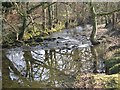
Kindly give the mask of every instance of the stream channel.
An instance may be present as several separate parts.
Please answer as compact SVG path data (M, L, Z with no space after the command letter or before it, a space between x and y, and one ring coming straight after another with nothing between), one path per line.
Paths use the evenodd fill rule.
M105 46L104 45L92 46L88 36L81 34L82 32L87 32L87 30L85 31L85 29L79 26L71 29L66 29L59 32L56 32L50 35L49 38L44 40L41 45L33 46L28 49L28 48L23 47L19 47L3 50L3 56L2 54L3 59L2 63L3 67L3 86L6 87L33 87L38 87L42 88L47 87L74 87L73 85L76 79L76 76L83 73L104 73L105 71L105 67L104 63L103 54L105 50Z

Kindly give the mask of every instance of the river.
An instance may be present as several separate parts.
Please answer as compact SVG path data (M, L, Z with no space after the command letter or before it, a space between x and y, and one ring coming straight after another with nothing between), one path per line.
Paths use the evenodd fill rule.
M105 51L105 45L103 44L96 46L92 46L88 36L83 34L83 32L88 32L83 28L79 26L72 29L66 29L59 32L56 32L52 34L39 45L25 48L26 47L19 47L8 49L2 50L3 54L2 53L3 65L3 87L19 88L21 87L26 88L24 87L35 88L42 88L49 87L47 88L56 87L62 87L64 88L69 87L73 88L74 87L74 83L78 74L87 73L105 73L105 66L104 61L103 54Z

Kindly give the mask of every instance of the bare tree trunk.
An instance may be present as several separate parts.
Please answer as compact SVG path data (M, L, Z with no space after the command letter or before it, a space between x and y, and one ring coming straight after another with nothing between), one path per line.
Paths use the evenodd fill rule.
M44 9L44 4L42 4L42 29L45 30L46 26L46 9ZM43 1L43 3L44 3L44 2Z
M58 22L58 3L56 3L56 8L55 6L56 10L55 15L56 21L56 25Z
M69 18L67 5L65 6L66 8L66 17L65 28L68 28L69 24Z
M91 51L94 58L93 65L93 73L96 74L97 73L98 61L98 54L96 48L97 47L91 47Z
M54 22L55 16L54 15L55 5L53 5L51 6L52 10L52 19Z
M114 31L115 27L115 13L113 13L112 16L112 24L113 26L112 28Z
M48 28L51 29L52 23L51 10L51 6L48 6L48 11L49 19L48 24L49 24ZM50 4L49 2L48 4Z
M19 40L22 40L23 37L25 32L27 20L27 9L26 6L23 10L23 14L22 12L23 16L22 14L22 20L23 20L21 29L19 34L18 37ZM27 6L26 2L25 5Z
M18 36L18 39L21 40L23 38L25 31L27 18L26 19L26 15L24 15L23 18L23 23L22 27Z
M97 19L95 10L93 4L92 6L93 3L91 1L90 6L92 19L93 29L90 37L91 43L94 45L99 43L96 41L97 28Z
M105 19L105 27L107 27L108 23L108 16L106 14Z
M56 6L55 8L56 4L55 4L51 6L52 8L52 27L55 28L55 14L56 14L55 10Z
M105 26L106 28L109 22L108 21L108 15L106 15L105 18ZM106 11L108 11L108 7L109 3L107 1L106 3Z

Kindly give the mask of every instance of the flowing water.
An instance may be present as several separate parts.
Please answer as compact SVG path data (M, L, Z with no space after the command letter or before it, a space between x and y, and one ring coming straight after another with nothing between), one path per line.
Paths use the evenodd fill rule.
M103 54L105 51L105 45L101 45L93 47L90 41L88 36L82 35L80 33L84 31L82 27L77 27L70 30L68 29L58 32L52 34L46 39L40 45L32 47L20 47L3 50L2 49L3 55L2 54L3 70L3 87L13 87L11 88L18 87L33 87L37 88L52 87L74 87L73 85L76 79L76 76L81 73L103 73L105 72L105 68Z

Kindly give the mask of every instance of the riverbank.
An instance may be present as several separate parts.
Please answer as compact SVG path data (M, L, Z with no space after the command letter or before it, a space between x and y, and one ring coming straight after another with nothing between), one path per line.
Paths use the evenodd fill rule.
M82 74L84 75L79 75L77 76L75 84L74 83L75 88L88 88L92 89L96 88L103 89L114 89L112 88L117 89L118 89L119 84L120 85L119 81L118 74L107 75L103 74L95 74L97 75L93 74Z

